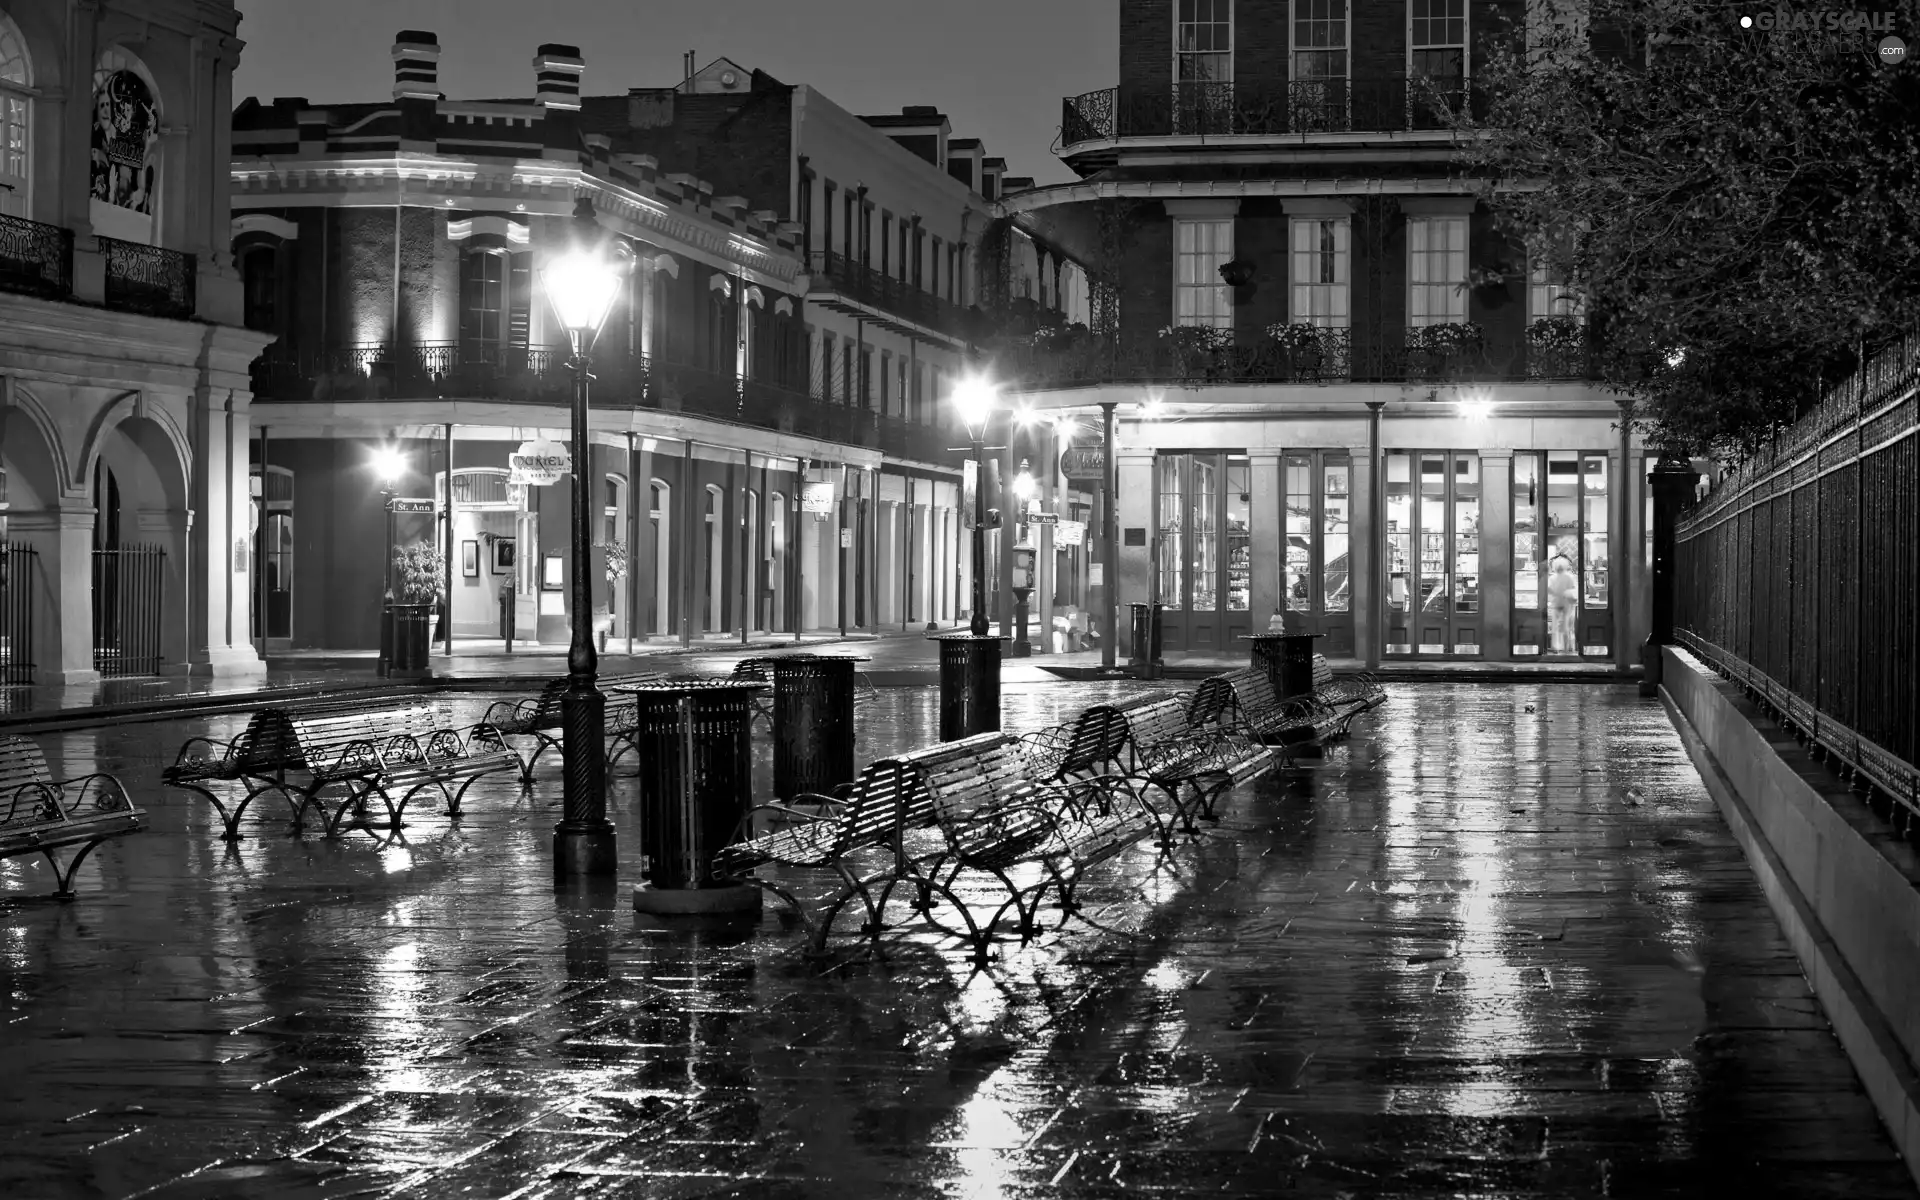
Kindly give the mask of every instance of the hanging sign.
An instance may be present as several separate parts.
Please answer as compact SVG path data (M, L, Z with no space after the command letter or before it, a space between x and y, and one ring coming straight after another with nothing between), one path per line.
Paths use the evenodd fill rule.
M827 514L832 512L834 503L834 485L830 482L807 482L802 485L801 500L801 511L809 513Z
M842 527L840 530L840 546L843 548L852 548L854 530L850 527Z
M1106 456L1103 448L1096 446L1074 446L1062 451L1060 463L1062 473L1070 480L1083 481L1100 481L1104 479L1106 468Z
M517 452L509 456L509 483L539 486L551 485L570 472L572 468L570 452L565 444L550 440L524 441Z
M1055 532L1055 547L1080 546L1085 544L1086 522L1060 519Z

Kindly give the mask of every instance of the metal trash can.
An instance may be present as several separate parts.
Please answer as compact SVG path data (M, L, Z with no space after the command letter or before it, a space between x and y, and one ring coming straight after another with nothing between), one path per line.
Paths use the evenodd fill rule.
M656 890L679 890L729 886L714 876L713 856L730 841L752 803L750 728L752 695L767 685L733 680L682 679L620 687L636 704L635 746L638 760L645 876Z
M784 802L801 793L831 794L833 786L855 780L854 713L857 657L790 653L767 660L773 677L774 794Z
M1142 679L1155 679L1159 677L1163 662L1162 653L1163 605L1158 603L1132 603L1132 665Z
M1278 698L1288 699L1312 692L1314 641L1326 635L1309 633L1266 633L1249 635L1251 665L1264 671Z
M430 628L432 604L408 604L387 606L391 628L390 638L389 675L403 677L424 677L429 670Z
M981 733L999 731L1001 727L1000 674L1003 638L993 635L944 634L934 639L940 643L940 741L951 741Z

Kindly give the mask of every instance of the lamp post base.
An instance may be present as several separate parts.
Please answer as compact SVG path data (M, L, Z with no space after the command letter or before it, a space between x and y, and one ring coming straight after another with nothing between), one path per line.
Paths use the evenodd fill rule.
M750 884L731 885L699 888L656 888L649 885L635 888L631 902L636 912L665 916L699 916L704 915L758 913L762 909L763 898L761 888Z
M571 825L564 822L556 826L554 834L554 875L557 886L584 877L611 877L617 873L617 856L615 832L610 822L599 825Z

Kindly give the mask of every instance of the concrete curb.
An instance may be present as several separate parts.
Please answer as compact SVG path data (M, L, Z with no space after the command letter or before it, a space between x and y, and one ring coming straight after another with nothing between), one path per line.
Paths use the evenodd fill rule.
M1707 788L1741 846L1837 1035L1916 1183L1920 1185L1920 1077L1881 1005L1852 965L1823 918L1821 908L1797 882L1792 867L1768 837L1764 825L1708 741L1667 685L1660 692L1670 717ZM1861 922L1900 917L1862 909L1869 895L1848 890L1862 872L1850 872L1846 861L1821 861L1826 907ZM1758 771L1787 803L1825 806L1829 802L1806 784L1776 749L1755 751L1745 771ZM1855 845L1836 845L1822 835L1843 822L1839 817L1820 828L1806 828L1807 836L1838 860L1879 853L1860 835ZM1746 722L1753 733L1764 735L1751 714L1722 694L1714 698L1730 711L1715 717ZM1665 666L1669 679L1683 671L1701 673L1705 669L1679 660L1669 650ZM1693 687L1713 687L1717 679L1689 680Z

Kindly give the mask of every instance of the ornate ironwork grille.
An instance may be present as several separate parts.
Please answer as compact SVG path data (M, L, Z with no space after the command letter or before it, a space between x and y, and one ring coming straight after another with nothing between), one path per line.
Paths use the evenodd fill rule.
M32 600L37 564L36 552L25 544L9 543L4 547L5 555L0 574L0 683L11 685L29 685L34 682Z
M157 675L161 658L161 624L165 551L155 544L93 551L93 605L94 667L105 677Z
M1920 655L1920 487L1920 333L1883 355L1775 440L1769 449L1736 469L1676 530L1675 638L1869 783L1920 815L1920 677L1913 668Z
M105 257L105 305L111 309L177 319L192 319L196 310L196 261L194 255L102 236L98 239Z
M70 296L73 233L65 228L0 214L0 290L58 299Z

